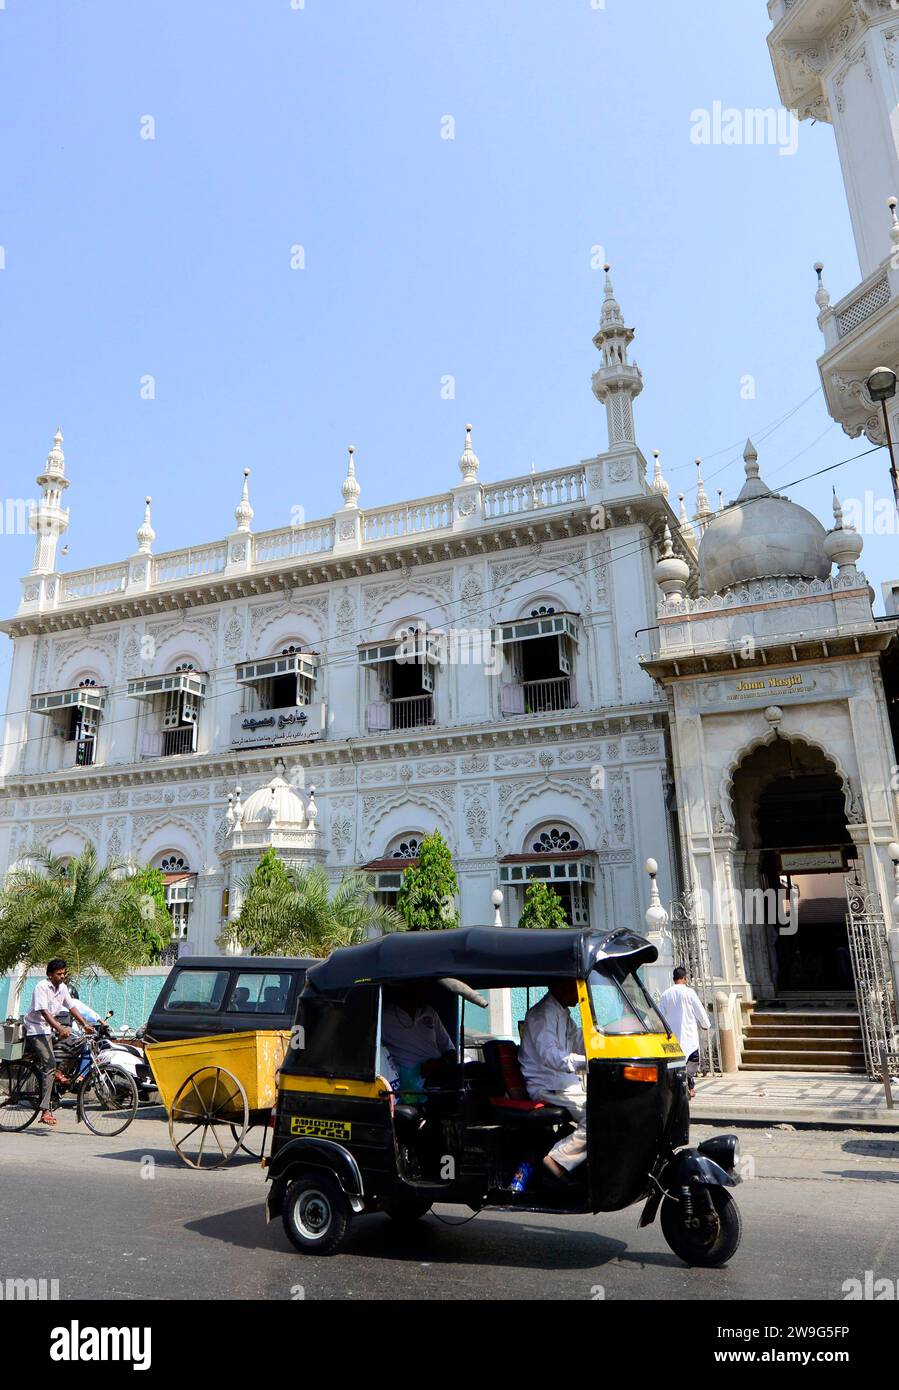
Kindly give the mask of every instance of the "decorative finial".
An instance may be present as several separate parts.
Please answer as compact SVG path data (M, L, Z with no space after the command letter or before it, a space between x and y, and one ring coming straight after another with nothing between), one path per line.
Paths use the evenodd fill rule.
M464 448L459 460L459 465L464 482L472 482L476 481L479 468L479 460L472 447L472 425L468 423L465 427L466 436Z
M831 305L831 301L829 293L823 283L823 263L817 262L814 267L817 275L818 283L815 299L821 313L825 312Z
M310 785L309 792L309 796L306 807L306 818L309 829L314 829L318 815L318 809L315 800L315 787Z
M59 478L64 475L64 465L65 461L62 447L63 435L60 427L58 426L55 433L52 446L47 456L45 472L49 475Z
M718 507L719 514L724 511L724 494L723 489L719 488L718 487L717 491L719 502L719 509Z
M678 495L679 505L679 530L681 535L690 548L695 551L697 543L694 529L687 512L685 499L685 495L682 493Z
M603 328L624 326L624 322L620 307L616 299L612 282L610 276L610 264L605 264L604 269L605 273L604 302L601 317L601 324Z
M138 545L139 553L149 554L152 552L152 544L156 535L151 522L151 496L145 496L145 509L143 522L139 527L136 534Z
M701 469L703 460L696 458L697 478L697 507L695 519L701 523L705 523L713 514L704 486Z
M644 918L650 939L660 940L670 918L661 903L657 881L658 864L654 859L650 858L645 861L645 869L650 879L650 903Z
M747 439L743 454L745 474L747 478L759 478L759 473L758 454L751 439Z
M666 522L663 533L663 537L662 558L669 559L673 557L673 543L669 524Z
M897 206L899 202L895 196L891 196L886 202L891 212L892 222L890 232L891 239L895 248L899 248L899 217L897 217Z
M829 559L836 564L841 574L845 569L852 577L857 573L855 568L864 547L863 539L852 526L845 526L842 504L833 488L833 504L834 526L824 537L824 549Z
M348 458L347 475L341 488L345 507L350 508L357 508L361 488L356 478L354 458L355 446L351 444L348 448Z
M250 474L250 468L243 468L243 484L240 502L235 510L235 517L238 532L249 532L254 515L254 512L249 500L248 481Z
M669 496L669 485L663 476L660 459L660 453L657 449L653 451L654 465L654 470L653 477L649 485L652 491L666 498Z

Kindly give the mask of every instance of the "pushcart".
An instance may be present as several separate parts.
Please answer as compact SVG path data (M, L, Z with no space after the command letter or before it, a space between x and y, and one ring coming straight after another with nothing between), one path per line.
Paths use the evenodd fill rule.
M221 1167L241 1149L257 1159L263 1156L269 1118L277 1097L277 1072L285 1057L291 1034L286 1031L244 1031L147 1044L146 1051L162 1101L168 1113L170 1138L176 1152L185 1163L200 1170ZM256 1143L247 1137L253 1127L262 1127Z

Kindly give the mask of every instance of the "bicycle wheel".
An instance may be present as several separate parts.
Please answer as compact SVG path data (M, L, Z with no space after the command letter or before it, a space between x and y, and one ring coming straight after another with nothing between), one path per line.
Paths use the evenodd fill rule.
M138 1092L133 1077L123 1069L112 1066L102 1066L93 1071L85 1080L78 1093L77 1108L78 1119L83 1121L92 1132L102 1137L112 1137L124 1131L134 1118L138 1107Z
M0 1132L13 1132L25 1130L39 1115L42 1089L42 1076L36 1067L27 1059L0 1062Z

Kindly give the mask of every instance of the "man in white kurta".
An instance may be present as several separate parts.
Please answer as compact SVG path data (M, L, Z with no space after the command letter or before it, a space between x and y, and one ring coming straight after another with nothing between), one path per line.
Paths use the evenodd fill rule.
M563 1179L587 1158L585 1073L586 1060L582 1030L572 1018L569 1008L577 1003L577 982L572 979L562 979L550 983L547 995L529 1010L525 1018L519 1052L519 1064L527 1085L530 1098L566 1108L577 1122L576 1130L556 1144L542 1162L553 1176Z
M699 1027L707 1031L711 1025L707 1012L695 991L690 987L686 970L680 966L673 971L673 985L660 996L659 1007L663 1017L674 1033L687 1060L686 1072L689 1098L693 1098L695 1091L694 1079L699 1067L700 1051Z

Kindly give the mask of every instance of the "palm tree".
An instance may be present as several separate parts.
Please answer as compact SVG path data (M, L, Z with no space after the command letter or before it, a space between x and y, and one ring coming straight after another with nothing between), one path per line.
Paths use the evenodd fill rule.
M348 873L341 880L332 897L327 873L320 866L306 869L280 865L278 873L252 874L241 879L241 890L245 894L238 916L232 924L233 935L243 948L257 954L327 957L336 947L358 944L368 939L374 931L387 932L405 930L405 923L393 909L371 902L373 881L365 874Z
M73 978L101 969L118 981L130 969L149 963L156 940L170 932L167 914L141 887L140 876L128 877L132 867L125 861L113 859L101 866L92 847L87 847L78 857L65 862L40 846L27 852L24 863L9 874L0 892L0 974L18 965L22 979L29 969L59 955L67 960Z

